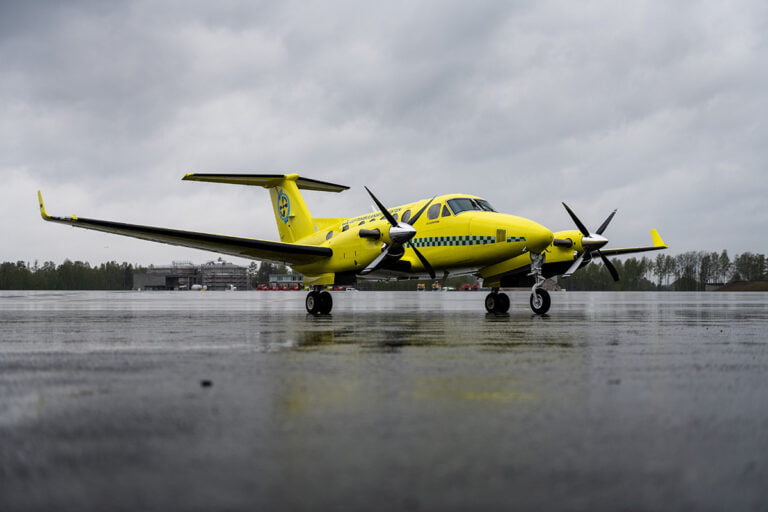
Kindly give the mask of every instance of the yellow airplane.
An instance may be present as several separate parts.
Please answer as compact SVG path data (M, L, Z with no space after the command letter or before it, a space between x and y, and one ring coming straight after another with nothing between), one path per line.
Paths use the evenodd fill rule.
M253 259L285 263L304 275L304 283L310 287L305 303L310 314L329 314L332 308L332 297L325 287L332 285L352 285L359 279L387 280L435 278L439 271L444 278L459 275L476 275L491 291L484 300L488 313L506 313L510 305L509 297L499 289L506 287L531 286L530 306L536 314L546 314L552 302L548 292L541 287L547 277L570 276L596 256L600 257L615 280L620 278L607 256L657 250L667 248L656 230L651 230L653 246L616 249L603 249L609 241L602 235L616 212L612 213L594 233L589 231L568 206L563 204L578 229L554 232L532 220L498 212L483 198L465 194L441 195L388 209L366 188L379 211L348 218L313 218L301 194L301 190L340 192L350 187L301 177L297 174L196 174L186 174L182 180L260 186L269 189L280 239L276 241L185 231L78 217L58 217L47 215L40 191L38 195L41 216L44 220L153 241Z

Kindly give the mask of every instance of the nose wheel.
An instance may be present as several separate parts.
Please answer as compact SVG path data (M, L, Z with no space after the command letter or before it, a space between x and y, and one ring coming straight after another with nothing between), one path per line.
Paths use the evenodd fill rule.
M551 299L549 293L545 290L541 288L536 288L532 293L530 297L530 305L533 312L539 315L542 315L547 313L551 305Z
M541 287L545 281L543 274L543 265L545 258L544 254L539 254L531 253L531 271L529 275L533 276L535 281L530 298L530 305L533 312L538 315L542 315L547 313L551 305L551 299L549 293Z
M312 290L307 294L305 301L305 305L307 312L313 315L326 315L331 312L333 304L332 298L330 293L326 291Z

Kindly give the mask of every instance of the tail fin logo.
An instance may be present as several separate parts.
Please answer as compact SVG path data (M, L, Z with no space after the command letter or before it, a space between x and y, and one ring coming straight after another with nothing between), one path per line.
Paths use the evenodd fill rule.
M280 218L284 223L288 222L290 215L290 202L289 198L281 188L278 192L277 203L277 208L278 214Z

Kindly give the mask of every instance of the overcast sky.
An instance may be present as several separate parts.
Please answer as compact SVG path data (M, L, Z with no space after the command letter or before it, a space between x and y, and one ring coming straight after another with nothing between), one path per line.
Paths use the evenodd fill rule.
M658 228L674 254L690 250L768 253L768 4L764 1L658 2L570 1L300 2L101 2L4 1L0 5L0 261L121 261L162 264L177 260L208 261L217 255L42 222L38 214L35 192L42 189L49 212L269 239L278 238L267 191L261 188L179 181L187 171L299 172L303 176L351 186L341 194L306 192L305 198L316 217L343 217L371 210L364 184L390 206L444 193L464 192L486 197L498 210L531 218L555 230L574 228L560 202L566 201L588 226L596 228L615 207L620 210L607 232L612 248L650 243L649 228Z

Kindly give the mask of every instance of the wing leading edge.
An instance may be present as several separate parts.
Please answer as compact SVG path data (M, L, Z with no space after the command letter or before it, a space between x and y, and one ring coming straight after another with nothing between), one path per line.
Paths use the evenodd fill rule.
M605 249L600 249L601 253L606 256L612 256L625 254L629 254L652 251L667 249L668 245L663 240L656 229L651 229L652 240L654 245L651 246L627 248Z
M82 218L76 216L66 217L51 216L46 212L41 192L38 193L41 217L47 221L67 224L76 227L117 234L145 240L210 251L246 258L282 262L292 265L309 264L330 257L333 253L330 248L287 243L179 230L151 226L137 225L96 219Z

